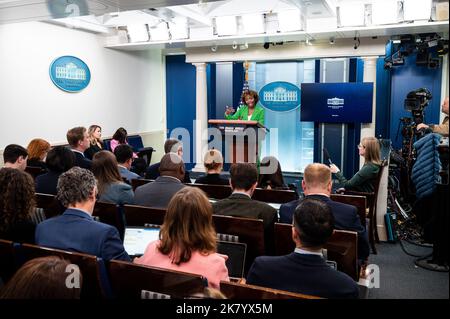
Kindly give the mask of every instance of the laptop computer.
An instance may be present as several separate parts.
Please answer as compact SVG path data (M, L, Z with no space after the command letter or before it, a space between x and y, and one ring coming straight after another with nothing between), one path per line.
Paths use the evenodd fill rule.
M160 227L128 227L125 229L124 242L124 247L126 252L131 256L142 256L147 248L148 244L154 241L159 240Z
M217 241L217 252L224 255L228 256L226 263L227 268L229 277L239 279L244 277L244 268L246 256L246 252L247 246L245 243L233 242L221 241Z

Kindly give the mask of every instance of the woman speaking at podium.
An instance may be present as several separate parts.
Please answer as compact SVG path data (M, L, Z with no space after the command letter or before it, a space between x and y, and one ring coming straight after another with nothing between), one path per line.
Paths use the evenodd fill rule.
M242 97L242 101L244 105L239 108L236 113L233 107L226 107L225 116L226 120L246 120L257 121L259 124L264 125L265 112L263 108L257 104L259 100L259 97L256 91L249 90L244 93Z

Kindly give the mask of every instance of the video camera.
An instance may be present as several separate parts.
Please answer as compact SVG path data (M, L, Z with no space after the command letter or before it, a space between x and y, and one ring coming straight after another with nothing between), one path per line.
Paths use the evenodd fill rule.
M404 102L404 106L405 110L410 111L413 116L413 120L416 125L423 123L424 115L424 110L428 105L429 102L432 98L432 94L428 89L424 88L420 88L415 90L408 93L406 98Z

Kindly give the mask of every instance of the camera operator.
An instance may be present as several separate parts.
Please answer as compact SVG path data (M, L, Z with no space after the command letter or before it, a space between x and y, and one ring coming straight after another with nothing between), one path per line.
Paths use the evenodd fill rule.
M442 110L441 108L442 113L446 114L442 124L438 125L427 125L422 123L417 125L417 130L426 129L430 129L433 131L432 132L440 134L444 136L444 137L448 137L449 135L449 97L446 97L442 105Z

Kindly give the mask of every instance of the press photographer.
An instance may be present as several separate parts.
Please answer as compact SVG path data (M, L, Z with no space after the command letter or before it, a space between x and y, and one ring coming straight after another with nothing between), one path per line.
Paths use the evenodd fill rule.
M441 125L427 125L423 123L421 123L417 125L417 129L418 131L424 129L431 129L432 132L440 134L444 136L444 137L448 137L449 135L449 97L446 97L441 107L441 112L445 114L447 114L446 115Z

